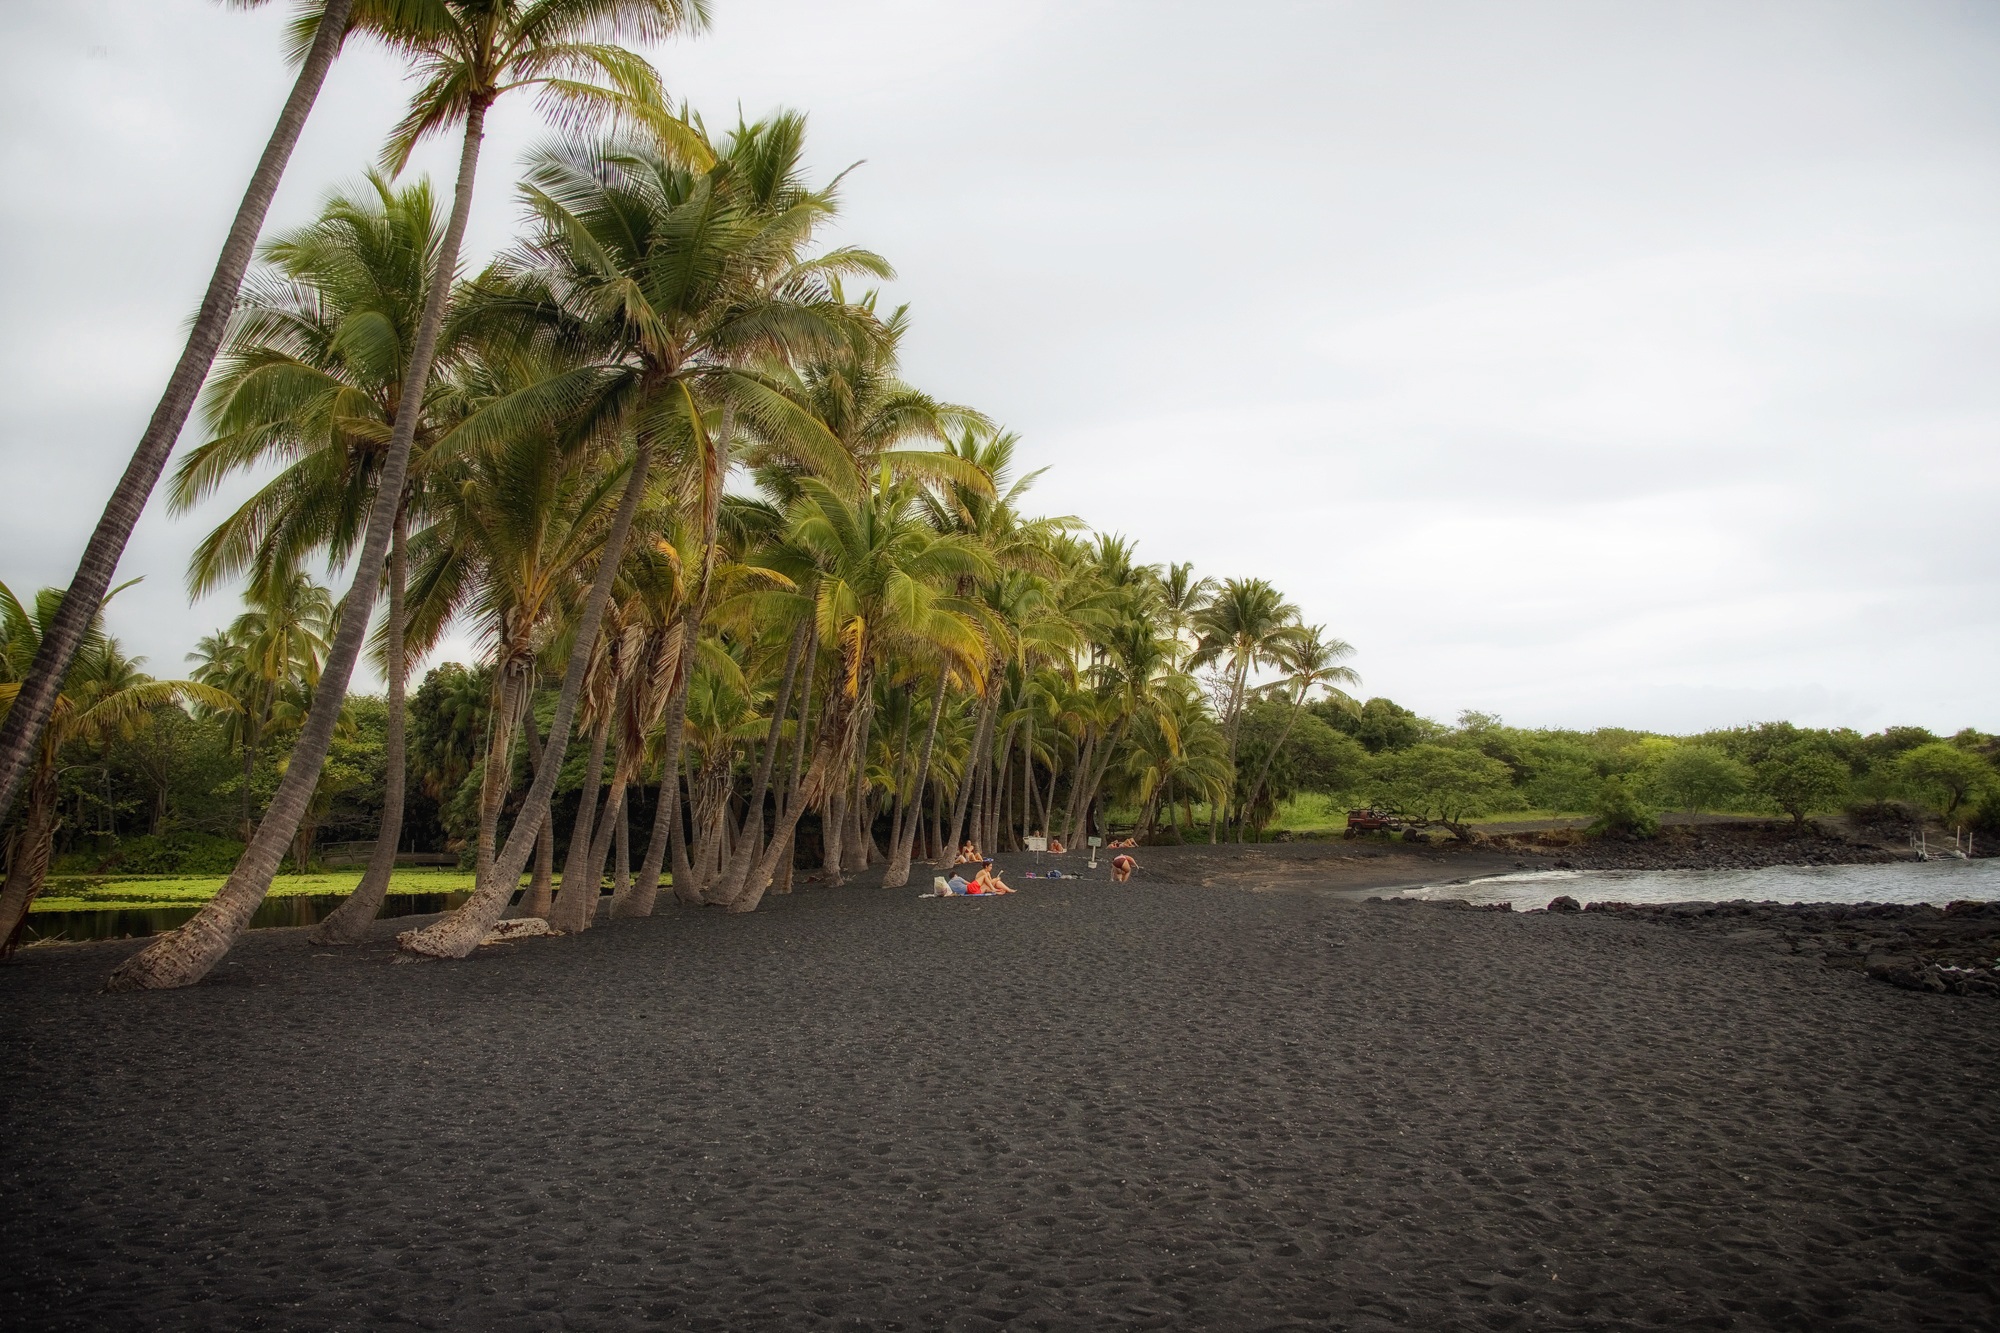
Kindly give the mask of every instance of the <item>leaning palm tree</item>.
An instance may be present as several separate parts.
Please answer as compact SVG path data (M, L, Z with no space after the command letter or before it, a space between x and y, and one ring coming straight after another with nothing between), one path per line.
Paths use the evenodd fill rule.
M381 581L422 405L470 210L487 113L510 90L538 88L546 109L572 122L612 115L636 117L685 150L700 147L668 113L656 72L642 58L610 42L624 35L655 40L706 21L705 0L372 0L358 17L368 33L412 59L424 81L385 150L385 163L398 172L419 140L461 125L463 132L453 207L425 298L357 560L352 594L345 600L319 692L265 817L223 890L189 923L126 960L106 983L112 991L192 985L223 956L262 900L318 784ZM567 720L559 708L562 736L551 744L558 754L567 740Z
M165 389L87 544L56 617L41 637L34 661L25 668L16 700L0 728L0 822L4 822L31 764L75 654L88 638L122 553L182 430L222 340L258 234L303 126L345 37L354 0L326 0L322 5L307 5L293 31L293 53L301 68L230 226L184 348ZM264 0L234 0L242 7L257 7Z
M0 957L12 952L31 903L43 886L57 825L57 780L63 747L76 742L101 743L115 737L130 738L150 721L150 710L168 704L193 703L224 711L234 707L229 695L196 681L154 681L137 670L143 660L123 657L116 640L104 634L100 615L87 622L85 635L43 734L27 788L24 814L10 842L8 871L0 892ZM50 626L56 623L64 594L58 589L42 589L30 611L4 585L0 585L0 670L9 678L0 685L0 705L12 705L18 698L21 677L31 665Z
M282 469L217 526L193 553L189 582L196 595L249 568L267 574L322 555L331 568L345 563L359 543L398 405L398 395L442 238L443 222L427 181L398 190L372 174L365 189L332 197L318 221L265 245L266 270L252 280L204 405L212 437L182 460L170 493L175 511L191 509L234 474L278 464ZM404 806L406 658L403 648L407 532L413 511L420 514L421 475L436 435L449 420L455 387L443 374L464 356L465 322L447 316L413 444L410 476L392 533L388 564L388 614L378 637L388 696L383 813L373 854L353 895L312 932L315 943L354 943L363 939L389 888Z

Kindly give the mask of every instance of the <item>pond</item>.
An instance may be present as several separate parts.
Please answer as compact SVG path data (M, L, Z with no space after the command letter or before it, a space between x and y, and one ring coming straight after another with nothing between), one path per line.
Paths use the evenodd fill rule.
M1744 900L1789 903L1927 903L1941 906L1954 900L2000 900L2000 857L1967 861L1955 859L1866 865L1784 866L1744 870L1628 871L1608 870L1523 872L1458 883L1439 883L1408 891L1401 896L1464 899L1477 905L1511 901L1517 910L1539 909L1560 894L1581 902L1606 901L1641 903Z
M151 908L117 908L97 910L30 912L24 941L28 943L54 940L76 942L144 937L173 930L194 917L202 903ZM250 920L250 928L302 927L317 924L346 900L343 894L267 897ZM387 895L379 918L425 915L452 910L468 900L469 891Z

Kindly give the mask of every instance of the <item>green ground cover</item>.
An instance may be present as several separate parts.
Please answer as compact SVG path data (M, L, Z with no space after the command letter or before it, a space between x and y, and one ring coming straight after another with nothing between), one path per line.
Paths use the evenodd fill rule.
M226 881L226 874L169 876L52 876L30 910L37 912L147 909L199 905L212 899ZM393 894L423 894L468 891L474 886L473 871L452 868L410 867L395 870L389 892ZM359 868L306 874L280 874L273 879L271 898L348 894L357 886L362 872Z

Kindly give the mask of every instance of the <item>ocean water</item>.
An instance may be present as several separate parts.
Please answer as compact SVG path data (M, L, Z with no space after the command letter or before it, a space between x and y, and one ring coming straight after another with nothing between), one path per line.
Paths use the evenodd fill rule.
M1950 860L1863 865L1774 867L1748 870L1536 870L1457 883L1443 882L1405 891L1403 897L1464 899L1478 905L1511 901L1517 911L1540 908L1561 894L1581 902L1612 901L1639 903L1748 900L1787 903L1926 903L1940 906L1955 900L2000 900L2000 857L1970 861Z

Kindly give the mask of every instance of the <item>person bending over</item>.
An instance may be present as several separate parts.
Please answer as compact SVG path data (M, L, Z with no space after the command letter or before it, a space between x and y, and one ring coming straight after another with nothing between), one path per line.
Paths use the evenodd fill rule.
M1120 854L1112 859L1111 864L1112 878L1113 882L1122 883L1129 881L1132 873L1136 866L1135 858L1125 854Z

